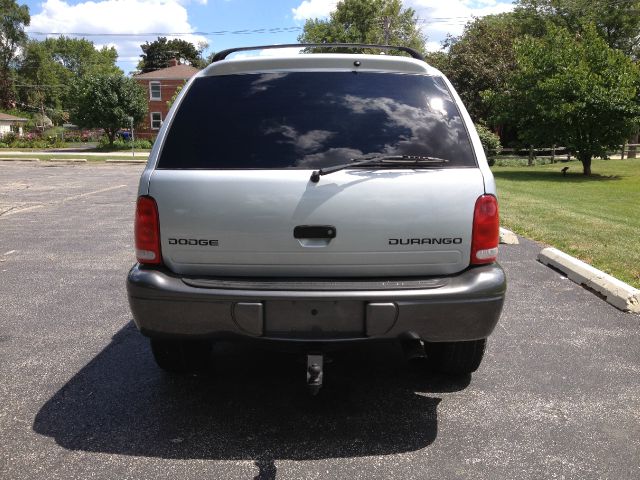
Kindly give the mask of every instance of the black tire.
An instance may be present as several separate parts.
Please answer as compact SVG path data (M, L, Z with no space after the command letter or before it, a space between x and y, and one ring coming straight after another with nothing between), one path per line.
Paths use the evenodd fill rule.
M209 362L211 351L211 342L200 340L196 341L192 340L183 340L152 338L150 340L152 353L158 366L164 370L173 373L190 373L199 372L205 370Z
M432 369L442 373L453 375L460 375L469 374L477 370L480 365L483 358L486 345L486 339L480 339L482 340L457 342L439 342L429 343L425 342L425 350L427 355L427 359Z

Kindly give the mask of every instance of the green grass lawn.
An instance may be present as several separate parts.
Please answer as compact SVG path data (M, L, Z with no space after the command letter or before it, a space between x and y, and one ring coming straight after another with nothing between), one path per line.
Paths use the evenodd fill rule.
M558 248L640 289L640 159L627 160L594 160L592 166L593 175L589 178L582 175L582 166L578 161L530 167L492 167L497 182L501 213L501 224L521 235ZM566 178L559 172L565 165L570 167Z

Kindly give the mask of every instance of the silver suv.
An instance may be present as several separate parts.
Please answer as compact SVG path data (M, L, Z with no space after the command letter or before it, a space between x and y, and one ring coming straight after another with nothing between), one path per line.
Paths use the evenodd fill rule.
M468 374L479 367L487 339L499 319L506 290L505 274L497 263L499 222L495 183L473 123L448 79L408 48L392 47L410 52L413 57L359 54L303 54L295 56L224 59L231 51L223 52L185 86L165 120L140 181L135 224L137 262L128 275L128 297L137 327L149 337L158 366L171 371L191 370L207 360L213 339L235 338L294 343L310 352L307 378L310 385L322 382L322 347L340 342L389 339L418 344L436 369L453 374Z

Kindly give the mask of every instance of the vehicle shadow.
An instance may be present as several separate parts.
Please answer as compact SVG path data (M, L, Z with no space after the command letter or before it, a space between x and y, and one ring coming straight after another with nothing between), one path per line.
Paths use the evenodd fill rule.
M539 181L565 183L583 183L620 180L624 177L617 175L601 175L596 173L589 176L582 175L581 167L574 172L568 173L564 176L560 171L560 165L558 171L529 171L524 168L511 171L493 171L494 178L515 181Z
M397 344L374 344L335 354L325 367L325 385L318 396L310 397L304 384L306 364L301 356L259 350L236 344L218 344L214 352L212 370L205 375L180 377L163 373L154 364L146 341L130 323L113 337L113 341L41 407L33 423L33 431L53 438L62 447L73 450L176 459L218 459L253 460L260 471L258 478L275 478L275 460L284 459L303 460L393 454L421 449L431 444L437 436L437 407L441 399L430 394L462 390L469 384L469 376L455 382L407 366Z

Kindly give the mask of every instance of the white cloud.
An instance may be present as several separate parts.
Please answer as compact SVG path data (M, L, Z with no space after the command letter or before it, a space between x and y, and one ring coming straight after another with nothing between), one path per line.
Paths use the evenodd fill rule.
M427 49L433 51L441 49L440 42L445 39L447 34L457 36L461 34L466 23L474 17L480 17L491 14L497 14L513 10L514 6L510 0L403 0L404 7L412 7L416 12L422 29L428 38ZM337 1L333 0L303 0L298 7L292 9L294 19L301 21L312 18L320 18L327 17L335 8Z
M425 45L427 51L432 52L436 52L442 50L442 46L440 41L427 41Z
M488 15L501 13L513 10L514 6L509 0L449 0L445 1L437 0L405 0L404 5L415 10L421 22L423 31L433 42L443 40L449 34L456 36L461 34L466 23L474 17L480 17Z
M335 8L338 0L305 0L297 7L292 9L293 17L295 20L302 21L309 19L327 17Z
M42 11L32 16L30 25L27 30L32 32L131 34L137 34L150 32L162 35L162 32L173 32L188 33L177 37L167 36L171 38L180 38L196 44L208 41L205 37L191 34L195 29L189 22L187 11L183 2L176 0L115 0L87 1L75 4L62 0L46 0L41 4ZM97 45L114 45L119 53L119 62L126 64L130 71L137 63L142 52L139 46L147 41L154 41L158 35L140 36L105 36L86 36ZM200 3L206 3L207 0L196 0Z

